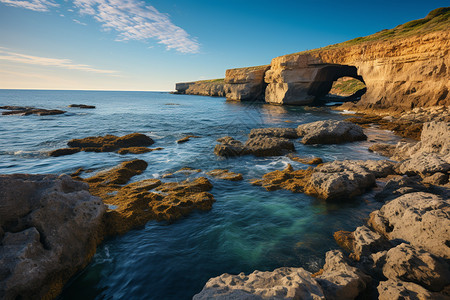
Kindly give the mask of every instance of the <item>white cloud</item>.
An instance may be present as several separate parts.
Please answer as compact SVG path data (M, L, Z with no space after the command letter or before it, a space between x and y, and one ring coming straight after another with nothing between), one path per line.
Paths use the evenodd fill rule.
M50 10L50 8L59 6L60 5L51 0L27 0L29 1L23 0L0 0L0 2L12 6L24 8L36 11L45 12Z
M78 8L82 14L91 15L107 30L112 29L119 33L118 40L138 40L155 39L159 41L158 43L165 45L167 49L174 49L183 53L198 53L200 46L196 40L190 37L188 33L183 29L173 24L170 20L168 15L161 13L152 6L146 5L144 1L138 0L73 0L74 5Z
M45 66L49 66L63 68L71 70L85 71L94 73L105 74L113 76L117 75L118 71L97 69L88 65L82 64L77 64L72 61L73 60L67 59L51 58L41 57L18 53L7 50L0 50L0 60L17 63ZM0 47L0 49L5 49L7 48Z
M76 19L73 19L74 22L81 25L86 26L87 24L80 21Z

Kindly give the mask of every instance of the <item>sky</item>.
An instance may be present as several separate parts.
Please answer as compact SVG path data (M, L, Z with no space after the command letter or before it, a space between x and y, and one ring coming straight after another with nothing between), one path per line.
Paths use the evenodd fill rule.
M180 0L176 1L158 0L0 0L0 89L116 90L141 91L163 91L174 90L175 83L205 79L224 78L225 69L269 64L272 58L287 54L326 46L394 27L408 21L425 17L428 12L439 7L448 6L448 0L370 1L296 0L259 1L249 0Z

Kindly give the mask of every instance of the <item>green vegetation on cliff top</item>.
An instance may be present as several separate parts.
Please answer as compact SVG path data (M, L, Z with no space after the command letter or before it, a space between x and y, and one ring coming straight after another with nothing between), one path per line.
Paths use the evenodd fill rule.
M367 42L383 41L400 38L403 38L416 35L421 35L437 31L446 30L450 30L450 7L441 7L443 8L438 8L430 12L425 18L411 21L397 26L392 29L385 29L371 35L363 37L359 37L351 40L321 48L289 54L290 55L304 53L350 46L361 44Z

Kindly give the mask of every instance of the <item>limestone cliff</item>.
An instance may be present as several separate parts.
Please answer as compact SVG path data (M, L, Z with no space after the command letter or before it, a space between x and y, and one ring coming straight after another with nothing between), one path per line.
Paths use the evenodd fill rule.
M230 69L226 71L225 83L225 87L226 95L227 100L241 101L246 100L264 100L264 97L266 85L264 81L265 72L269 69L270 65L264 65L262 66L243 68Z
M384 30L369 36L358 38L342 43L318 49L273 58L269 66L253 67L227 70L223 90L220 94L230 100L256 100L264 98L266 102L274 104L307 105L318 101L330 91L334 81L342 77L352 77L365 83L367 89L360 91L361 100L355 106L361 109L390 109L403 111L418 107L425 107L439 105L450 105L450 71L448 67L450 63L450 7L432 10L425 18L408 22L389 30ZM177 84L177 91L188 94L213 95L219 94L207 84L197 83Z
M224 83L225 85L224 79L215 79L213 80L207 80L191 82L179 83L176 84L176 92L174 93L181 94L196 95L225 97Z

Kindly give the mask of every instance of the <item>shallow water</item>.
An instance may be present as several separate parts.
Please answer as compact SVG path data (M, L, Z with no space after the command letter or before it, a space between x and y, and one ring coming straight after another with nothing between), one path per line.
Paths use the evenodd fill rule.
M249 179L261 177L266 172L283 168L290 162L296 169L309 167L282 157L258 158L250 156L229 159L217 158L213 152L216 138L229 135L244 141L251 128L268 127L295 127L300 124L325 119L345 119L341 114L329 111L319 112L307 111L300 107L282 107L251 103L228 103L219 98L150 92L39 91L0 90L0 105L17 105L68 110L66 114L53 116L0 116L0 174L25 173L70 173L81 167L96 171L113 166L122 161L139 158L149 162L148 170L132 179L159 178L162 174L186 167L199 168L206 172L216 168L226 168L243 174L244 180L239 183L212 179L215 202L211 211L194 213L171 224L151 221L144 227L106 241L100 246L91 264L66 286L60 299L189 299L200 290L209 278L224 273L251 272L256 269L269 270L283 266L299 266L316 272L323 265L325 252L337 247L331 235L338 230L352 230L361 225L370 212L381 206L368 195L343 204L327 204L306 195L285 191L267 192L263 188L250 185ZM165 149L144 154L88 153L83 152L63 157L47 157L48 151L64 147L69 139L108 134L122 135L140 131L156 140L153 146ZM338 159L383 159L379 155L366 151L371 141L385 141L394 142L398 139L391 132L368 129L369 141L338 145L307 146L294 142L300 156L320 156L326 161ZM97 105L95 110L67 108L71 103ZM201 136L182 144L176 144L176 140L189 134ZM162 180L184 180L187 176L179 175L175 178ZM194 173L191 177L205 175Z

